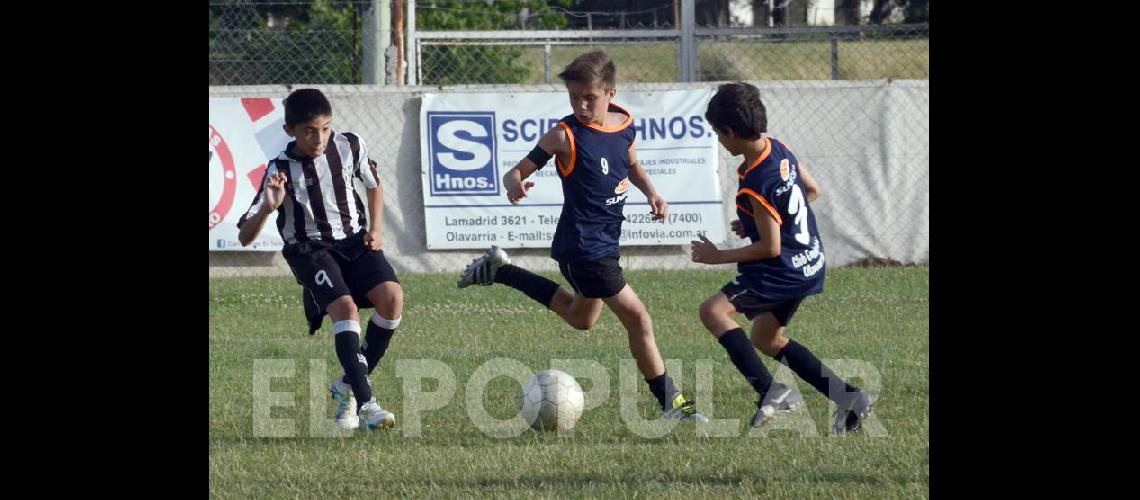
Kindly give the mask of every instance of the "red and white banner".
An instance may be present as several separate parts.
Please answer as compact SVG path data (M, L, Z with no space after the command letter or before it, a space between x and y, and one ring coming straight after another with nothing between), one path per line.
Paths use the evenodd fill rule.
M236 223L253 201L262 180L268 161L276 157L290 140L283 130L284 114L281 98L209 98L209 157L210 199L209 242L210 250L245 250L278 251L284 246L274 224L275 216L271 216L258 238L249 247L242 247L239 242Z

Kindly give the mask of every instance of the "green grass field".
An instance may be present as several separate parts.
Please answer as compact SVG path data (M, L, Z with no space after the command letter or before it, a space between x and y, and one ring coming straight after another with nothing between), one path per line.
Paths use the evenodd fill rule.
M339 372L328 323L310 338L301 315L299 289L292 278L210 278L210 493L212 497L381 497L415 495L446 497L481 495L565 497L658 497L662 495L820 497L927 497L929 484L928 397L928 271L925 267L893 268L842 268L829 270L824 294L807 299L789 327L789 334L825 360L854 359L874 368L879 380L875 419L886 436L865 432L843 437L828 437L832 414L826 399L801 380L794 381L806 400L806 413L795 414L801 430L775 429L762 436L750 436L746 425L754 410L755 395L696 317L698 304L734 275L729 267L718 271L630 271L625 274L651 311L662 357L681 361L680 387L712 419L739 419L720 431L738 437L718 437L692 423L680 424L661 438L642 437L624 422L620 410L620 365L631 362L624 329L608 309L594 330L580 333L520 293L500 285L456 290L455 275L402 275L407 304L403 322L371 381L378 401L398 416L395 428L380 432L359 432L347 437L313 437L310 431L310 402L323 406L325 419L335 411L326 393L311 401L312 387L322 388ZM477 368L491 358L513 358L534 371L548 369L553 358L595 360L609 375L610 397L584 414L572 436L527 430L517 437L502 438L485 435L468 416L464 393ZM440 360L453 371L458 386L445 407L421 412L420 436L409 436L404 384L415 380L396 377L396 365L418 359ZM255 423L254 366L260 360L295 366L293 376L271 380L273 392L292 392L293 406L273 407L270 418L294 420L295 437L259 437ZM515 415L519 383L501 376L486 384L482 404L496 420ZM637 380L636 410L645 419L655 418L659 410L643 381ZM711 367L712 383L697 388L697 366ZM427 380L423 391L439 390L439 384ZM325 367L324 373L311 373L312 363ZM595 387L579 376L587 392ZM557 273L541 273L563 283Z

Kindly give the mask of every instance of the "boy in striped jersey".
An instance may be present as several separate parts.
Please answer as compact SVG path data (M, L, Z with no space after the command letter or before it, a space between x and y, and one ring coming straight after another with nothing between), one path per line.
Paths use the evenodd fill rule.
M324 312L332 319L336 353L345 373L331 382L329 391L338 404L336 420L341 428L358 429L361 418L369 430L393 426L396 416L380 407L373 396L368 375L376 368L402 318L403 291L382 250L382 189L374 162L368 158L366 142L355 134L334 132L331 127L333 112L328 99L317 89L298 89L285 98L285 132L294 139L269 165L254 202L238 222L240 243L247 246L257 237L271 213L277 212L276 225L285 244L282 253L302 287L311 331L319 328ZM360 344L359 306L376 308L368 324L363 348ZM354 181L360 181L366 190L367 209L354 188Z

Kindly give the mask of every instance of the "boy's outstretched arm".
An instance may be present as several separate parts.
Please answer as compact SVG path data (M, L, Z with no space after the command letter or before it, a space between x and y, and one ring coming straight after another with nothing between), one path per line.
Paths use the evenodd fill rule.
M253 207L260 207L250 216L249 211L238 220L239 233L238 238L242 246L247 246L255 240L263 228L268 218L281 204L284 200L286 178L285 174L272 167L272 171L267 171L263 187L253 202Z
M532 181L522 182L539 168L528 158L524 158L514 167L504 174L502 181L506 189L508 200L513 204L518 204L522 198L525 198L529 189L536 184Z
M655 220L659 220L664 223L667 219L668 209L668 203L656 191L644 170L637 161L636 148L636 144L631 144L629 150L630 180L646 197L650 207L650 212Z
M721 250L703 235L699 233L700 240L691 241L691 248L692 260L699 263L714 264L749 262L761 260L779 256L781 252L781 243L780 226L775 217L760 201L754 198L750 198L754 220L761 239L747 246L735 249Z
M503 175L502 181L507 193L508 200L513 204L517 204L526 197L528 190L536 184L532 181L522 182L526 179L547 162L551 156L558 155L560 160L565 164L573 161L570 157L570 145L565 131L561 125L552 128L545 133L531 153ZM536 160L540 161L543 165L538 165Z
M807 168L801 162L798 166L798 168L801 180L805 189L805 195L809 203L814 202L821 194L821 190L818 183Z

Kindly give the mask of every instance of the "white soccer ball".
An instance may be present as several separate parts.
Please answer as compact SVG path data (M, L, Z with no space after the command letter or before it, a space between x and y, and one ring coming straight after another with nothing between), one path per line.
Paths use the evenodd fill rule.
M547 370L534 375L524 384L520 396L521 415L530 426L538 430L572 430L584 411L584 395L580 386L574 378L568 374L557 370Z

